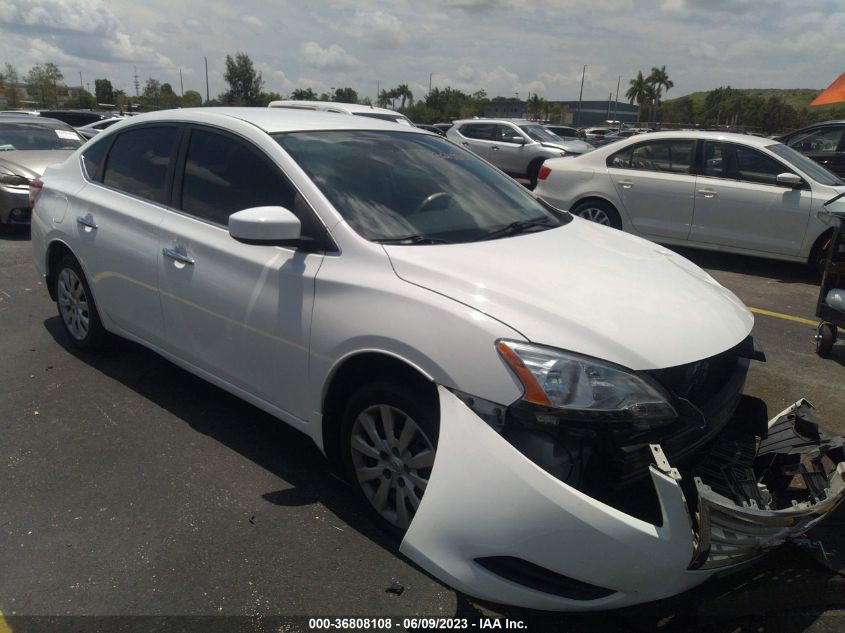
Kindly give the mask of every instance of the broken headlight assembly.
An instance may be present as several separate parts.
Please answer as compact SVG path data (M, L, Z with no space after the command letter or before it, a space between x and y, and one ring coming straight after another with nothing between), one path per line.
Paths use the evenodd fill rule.
M496 344L498 352L521 382L524 389L523 402L534 406L537 425L552 427L585 424L592 426L624 427L638 431L646 431L669 424L677 418L677 413L668 396L660 386L650 380L611 363L549 347L515 341L499 340Z

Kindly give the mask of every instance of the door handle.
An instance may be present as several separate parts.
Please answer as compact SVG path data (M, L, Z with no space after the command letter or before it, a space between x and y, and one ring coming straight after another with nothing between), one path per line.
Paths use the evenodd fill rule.
M462 142L462 145L466 147L470 147L470 143L468 142Z
M701 189L697 191L704 197L707 198L711 198L715 197L718 193L714 190L710 189Z
M91 215L89 214L85 216L78 216L76 220L77 224L86 228L86 230L97 230L98 226Z
M634 182L629 180L621 180L617 182L621 187L625 189L629 189L634 186Z
M496 151L500 149L499 146L493 146L492 145L491 150Z
M194 259L185 254L170 248L163 248L163 254L168 257L178 262L185 264L193 265L196 261Z

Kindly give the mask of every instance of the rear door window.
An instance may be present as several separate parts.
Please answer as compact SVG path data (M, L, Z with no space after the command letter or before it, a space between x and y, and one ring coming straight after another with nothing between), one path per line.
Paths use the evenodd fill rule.
M465 125L460 128L460 133L469 138L483 140L493 140L494 131L496 126L490 123L485 123L483 124L469 124Z
M103 179L104 184L129 194L161 204L169 203L168 177L178 136L179 128L175 126L146 126L125 131L117 136L107 158Z

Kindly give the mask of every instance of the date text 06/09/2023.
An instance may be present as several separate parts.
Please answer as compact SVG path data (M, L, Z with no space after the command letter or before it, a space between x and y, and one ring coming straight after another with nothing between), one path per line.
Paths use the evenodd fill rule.
M375 618L310 618L307 623L310 630L363 630L382 631L400 627L409 630L527 630L527 626L522 620L505 618L480 618L476 619L458 618L415 617L402 619L387 617Z

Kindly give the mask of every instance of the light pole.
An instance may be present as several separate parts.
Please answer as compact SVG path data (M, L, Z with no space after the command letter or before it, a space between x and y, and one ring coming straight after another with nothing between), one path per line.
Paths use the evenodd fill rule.
M576 113L575 126L576 128L580 122L580 117L582 101L583 91L584 82L586 69L587 65L584 65L582 72L582 78L577 111Z

